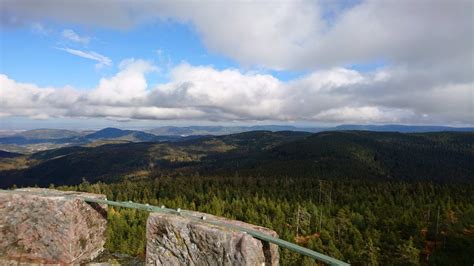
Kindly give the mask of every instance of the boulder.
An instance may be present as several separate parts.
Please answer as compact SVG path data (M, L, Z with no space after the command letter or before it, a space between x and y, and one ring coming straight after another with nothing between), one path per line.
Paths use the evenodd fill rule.
M248 228L271 236L278 237L275 231L259 226L202 213L186 211L181 215L162 213L151 213L147 222L146 234L147 238L146 265L260 265L278 265L279 257L278 246L257 239L246 233L223 226L206 223L212 221ZM199 219L204 216L205 220Z
M105 237L107 222L106 206L86 203L81 199L75 198L74 196L105 199L105 195L74 192L67 192L49 189L29 188L10 191L0 191L0 261L9 261L21 263L44 264L78 264L94 258L102 251L105 243Z

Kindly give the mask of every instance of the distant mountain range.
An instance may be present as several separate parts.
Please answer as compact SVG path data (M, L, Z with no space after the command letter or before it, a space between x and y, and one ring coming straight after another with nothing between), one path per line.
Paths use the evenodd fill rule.
M315 133L325 131L359 130L382 132L418 133L427 132L454 132L470 132L474 131L474 127L466 127L462 128L442 126L422 126L400 125L342 125L334 127L299 127L283 125L263 125L259 126L237 126L233 127L219 126L192 126L182 127L166 126L146 131L156 135L178 135L182 136L197 135L222 135L239 133L243 132L263 130L276 132L277 131L301 131Z
M223 135L262 130L275 132L278 131L296 131L313 132L313 133L322 131L325 128L302 127L298 127L282 125L263 125L261 126L188 126L184 127L168 126L161 127L146 131L153 134L160 135L178 135L182 136L199 135Z
M436 126L422 126L400 125L342 125L331 128L327 128L322 131L330 131L353 130L359 130L381 132L389 132L412 133L437 132L474 132L474 127L458 127Z
M357 130L383 132L418 133L427 132L473 132L474 128L470 127L460 128L441 126L418 126L396 125L342 125L334 127L299 127L283 125L263 125L259 126L192 126L182 127L166 126L144 131L132 130L125 130L114 128L106 128L96 131L75 131L60 129L38 129L25 131L6 136L0 137L0 150L22 153L29 153L37 151L68 146L77 146L90 145L95 146L104 144L134 142L150 142L177 141L185 138L195 138L210 135L224 135L261 130L274 132L281 131L298 131L314 133L326 131L338 131Z
M105 144L135 142L150 142L173 141L181 139L181 136L159 136L141 131L129 130L123 130L115 128L105 128L95 132L78 132L66 130L50 129L30 130L8 136L0 137L0 150L13 152L28 153L55 148L70 146L85 146L83 145L95 146Z
M69 138L82 136L83 134L82 132L72 131L73 130L55 129L34 129L36 130L31 130L25 131L15 134L15 136L20 137L22 137L26 139L54 139Z

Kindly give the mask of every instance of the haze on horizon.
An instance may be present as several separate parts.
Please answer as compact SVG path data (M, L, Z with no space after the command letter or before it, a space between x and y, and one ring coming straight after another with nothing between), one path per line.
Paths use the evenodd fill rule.
M110 126L125 128L154 127L165 125L233 125L278 124L305 126L348 124L395 124L474 126L474 2L466 0L363 1L228 1L181 2L171 1L110 1L0 0L0 128L96 128Z

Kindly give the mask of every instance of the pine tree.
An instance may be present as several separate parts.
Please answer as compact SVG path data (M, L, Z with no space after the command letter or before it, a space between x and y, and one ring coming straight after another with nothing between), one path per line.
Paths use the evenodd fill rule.
M365 260L368 265L379 265L379 262L378 262L380 255L380 249L374 242L374 241L370 236L367 240L367 241L364 254Z
M408 241L403 243L404 244L399 245L397 249L398 251L399 258L398 258L400 262L404 264L415 265L419 265L419 258L420 250L415 247L414 244L413 239L411 236Z

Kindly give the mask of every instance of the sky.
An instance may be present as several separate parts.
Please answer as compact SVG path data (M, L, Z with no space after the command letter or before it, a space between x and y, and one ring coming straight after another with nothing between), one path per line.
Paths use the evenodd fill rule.
M71 1L47 0L0 0L0 128L95 128L109 126L126 127L155 127L165 125L216 125L284 124L306 126L345 124L394 124L474 126L474 2L469 0L449 0L275 1L214 1L93 0Z

